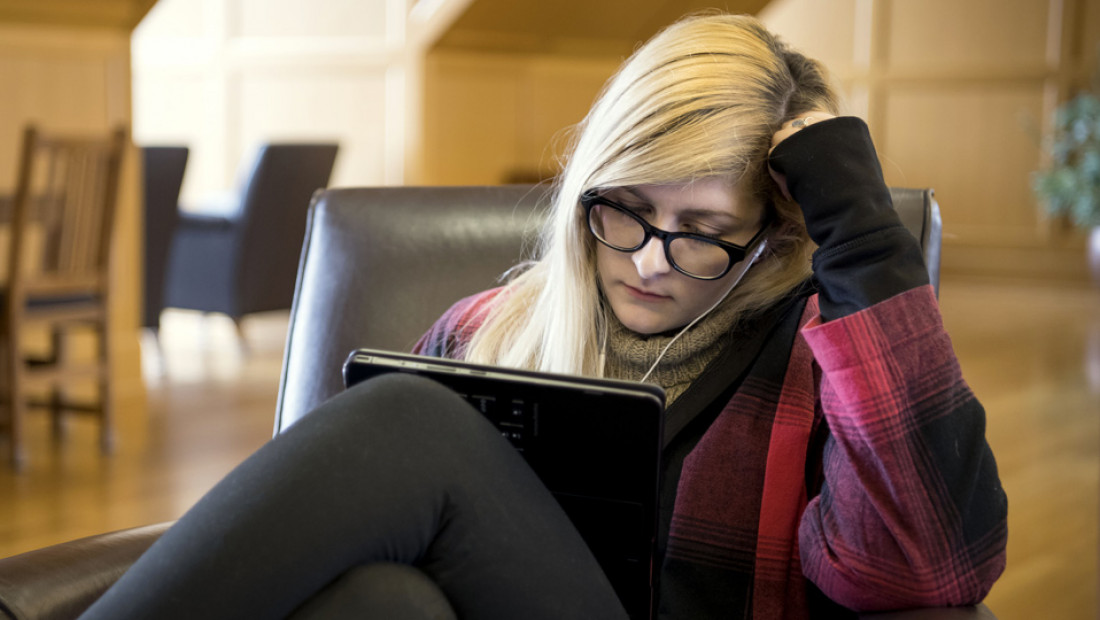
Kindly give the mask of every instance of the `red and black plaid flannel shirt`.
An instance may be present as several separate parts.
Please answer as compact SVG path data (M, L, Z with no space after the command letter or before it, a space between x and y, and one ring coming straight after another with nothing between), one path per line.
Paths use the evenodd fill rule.
M750 580L752 592L747 606L753 618L806 618L809 614L806 578L832 600L855 611L969 604L981 601L1005 566L1006 501L984 433L985 413L964 381L930 286L920 286L851 315L823 323L818 316L816 295L808 301L790 352L781 352L778 370L750 372L686 459L680 476L664 568L669 580L684 574L705 575L710 585L723 576ZM501 288L459 301L419 341L415 351L429 355L459 357ZM700 593L698 609L665 609L671 617L706 617L706 593Z

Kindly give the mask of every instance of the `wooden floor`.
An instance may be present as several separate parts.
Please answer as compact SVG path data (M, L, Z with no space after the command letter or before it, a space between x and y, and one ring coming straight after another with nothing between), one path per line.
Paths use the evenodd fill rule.
M1097 619L1100 508L1100 291L948 281L941 287L941 307L966 376L988 411L988 433L1010 501L1009 567L986 601L1001 620L1064 619ZM149 337L144 342L148 402L132 402L120 417L119 446L113 457L101 457L95 449L95 429L83 419L71 420L67 437L59 446L51 440L46 420L34 415L30 425L30 464L19 476L0 466L0 557L82 536L175 518L271 434L286 319L284 314L256 316L244 322L250 351L243 353L229 319L167 312L163 334L163 364L159 363Z

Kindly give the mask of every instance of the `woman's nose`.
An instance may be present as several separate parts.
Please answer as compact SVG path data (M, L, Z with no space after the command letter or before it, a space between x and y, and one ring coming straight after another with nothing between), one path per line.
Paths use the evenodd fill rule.
M642 279L649 279L669 272L671 268L666 257L662 241L656 237L652 237L644 246L632 254L632 259L639 274Z

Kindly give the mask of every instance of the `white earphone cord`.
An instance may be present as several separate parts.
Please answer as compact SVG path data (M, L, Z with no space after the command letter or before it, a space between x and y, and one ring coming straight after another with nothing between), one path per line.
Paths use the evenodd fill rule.
M662 350L652 365L639 382L644 383L650 376L672 345L685 333L722 303L742 279L749 269L756 261L762 253L766 245L766 239L762 239L758 245L751 258L744 261L740 272L726 291L714 304L679 331ZM601 351L601 360L605 358L606 338Z

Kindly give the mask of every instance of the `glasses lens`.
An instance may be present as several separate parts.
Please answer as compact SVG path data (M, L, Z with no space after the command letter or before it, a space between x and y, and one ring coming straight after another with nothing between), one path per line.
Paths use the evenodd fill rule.
M601 203L596 203L589 212L589 224L593 232L600 241L616 249L627 251L635 250L641 246L645 238L645 231L641 224L627 213L617 208Z
M702 278L713 278L722 275L730 263L730 256L724 249L713 243L701 239L678 237L669 243L669 251L672 261L682 270L691 275Z

